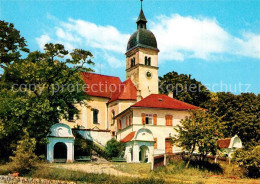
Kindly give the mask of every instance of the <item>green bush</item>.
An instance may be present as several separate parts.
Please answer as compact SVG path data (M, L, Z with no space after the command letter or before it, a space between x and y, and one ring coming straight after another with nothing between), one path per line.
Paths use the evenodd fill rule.
M34 152L35 151L36 141L34 138L31 138L30 139L29 134L26 129L23 130L24 134L24 135L20 141L18 141L16 150L14 152L14 156L10 156L11 161L10 165L12 169L10 169L14 172L18 172L22 174L26 173L35 167L37 163L38 159Z
M107 160L111 160L112 156L111 158L107 153L105 149L97 144L96 145L93 141L92 146L91 148L95 151L96 151L97 154L101 156Z
M78 133L74 133L75 137L74 145L74 149L75 157L80 156L91 156L91 143L85 139L79 134Z
M122 155L125 148L123 143L118 142L116 139L112 138L112 139L108 141L105 148L106 154L110 157L118 157Z
M232 157L232 162L233 162L246 169L247 171L246 175L253 178L258 178L260 175L260 146L257 146L247 150L245 149L240 149L236 150Z

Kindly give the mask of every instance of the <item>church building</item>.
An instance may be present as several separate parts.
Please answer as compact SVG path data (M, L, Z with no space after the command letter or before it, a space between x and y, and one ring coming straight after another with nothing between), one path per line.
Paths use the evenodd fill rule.
M70 121L67 122L61 121L71 128L77 127L78 132L86 138L92 140L103 147L112 137L126 144L125 155L126 162L151 162L152 156L158 154L180 152L180 148L172 146L169 138L177 133L173 129L180 123L181 119L185 119L189 114L189 110L198 109L200 108L175 99L174 99L171 92L168 96L158 93L158 55L159 51L155 35L147 29L147 21L141 6L141 10L137 22L137 28L136 32L132 34L127 44L126 54L126 81L121 81L117 76L110 76L91 73L82 73L83 79L87 87L85 92L89 95L91 100L87 102L87 106L76 105L80 112L78 118L72 116Z

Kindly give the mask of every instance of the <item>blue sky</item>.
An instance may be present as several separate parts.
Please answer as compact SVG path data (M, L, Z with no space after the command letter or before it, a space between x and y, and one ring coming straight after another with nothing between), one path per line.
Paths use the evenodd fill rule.
M179 73L190 74L196 79L207 85L211 91L230 91L236 94L243 92L249 92L260 93L260 1L232 0L219 0L215 1L207 0L193 1L183 0L144 0L143 5L145 15L148 20L148 28L155 34L160 51L159 56L159 75L161 76L171 71L175 71ZM136 30L136 20L140 10L140 2L136 0L56 0L26 1L0 0L0 19L14 23L16 27L26 39L30 50L41 50L45 42L62 43L69 49L78 48L89 50L95 55L96 73L119 76L121 80L125 80L125 54L128 37Z

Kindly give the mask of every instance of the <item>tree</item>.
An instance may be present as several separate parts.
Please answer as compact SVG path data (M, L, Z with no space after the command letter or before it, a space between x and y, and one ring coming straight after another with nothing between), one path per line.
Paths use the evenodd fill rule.
M74 106L75 104L86 105L86 101L89 99L84 90L84 83L81 76L81 72L87 72L92 71L91 67L94 63L90 60L93 56L91 52L79 49L75 49L70 53L60 44L46 44L44 52L37 51L33 52L21 59L22 51L29 51L26 47L25 40L12 24L1 21L0 25L1 29L0 35L1 43L0 50L1 54L0 61L1 67L4 68L0 82L0 142L1 146L0 153L0 157L8 158L12 151L16 146L17 141L23 136L21 129L26 128L30 136L36 139L36 150L37 154L43 154L45 151L46 137L49 132L50 127L62 119L68 119L71 113L77 115L78 111Z
M20 32L16 29L15 29L13 24L0 20L0 54L0 68L4 68L6 67L13 62L20 60L21 55L20 51L28 53L29 51L29 49L25 46L27 46L24 37L23 37L20 36Z
M240 149L236 150L232 157L232 161L242 167L246 168L247 170L247 174L248 176L256 178L260 176L260 146L255 146L257 147L252 147L249 149Z
M20 133L19 133L22 128L27 128L27 130L30 134L30 136L36 138L37 142L37 153L43 154L46 141L46 137L52 124L58 123L62 119L69 119L69 113L73 113L77 116L78 110L73 106L76 104L86 105L86 100L90 99L86 94L84 88L84 83L81 76L81 72L87 72L92 71L91 68L86 68L85 65L93 65L92 58L92 54L88 51L77 49L70 53L60 44L46 44L44 54L38 51L30 53L27 58L21 61L17 61L9 65L5 70L3 76L6 87L1 92L0 97L2 102L0 105L5 107L0 108L0 118L4 125L4 131L6 135L6 138L13 136L19 138Z
M113 138L107 142L106 145L105 149L106 153L110 158L113 157L117 157L121 155L124 150L124 144L117 141L117 140Z
M209 153L215 155L217 150L217 142L218 138L222 136L221 131L223 128L218 117L210 113L203 110L194 110L190 112L190 116L180 122L181 124L174 128L176 132L176 136L172 138L173 143L178 146L183 148L184 150L188 151L188 156L189 154L188 161L186 167L188 167L193 155L194 151L198 151L200 155L200 160L203 161Z
M11 161L10 165L12 166L12 170L15 172L24 173L26 173L35 167L38 159L34 152L36 144L36 140L34 138L30 138L29 135L29 134L25 128L23 131L24 134L21 140L18 141L16 149L14 152L14 156L12 156L10 157Z
M174 98L197 106L204 107L204 103L208 101L210 98L210 91L200 82L196 80L191 78L191 75L182 74L178 74L178 73L173 71L166 74L162 77L159 77L159 89L160 93L164 94L168 94L169 92L173 92Z
M260 128L260 109L259 111L260 103L260 95L256 95L252 93L244 93L236 95L229 93L223 92L219 92L211 95L211 99L205 105L208 110L216 115L221 118L221 120L226 128L223 132L225 137L232 137L237 134L242 140L244 146L248 147L255 146L259 142Z

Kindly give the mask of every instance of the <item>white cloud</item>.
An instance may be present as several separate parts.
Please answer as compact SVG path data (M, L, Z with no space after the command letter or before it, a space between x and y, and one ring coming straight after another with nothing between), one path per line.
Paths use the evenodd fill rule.
M41 50L42 49L43 51L44 47L45 44L50 42L51 41L51 37L50 39L49 35L45 34L41 35L40 37L36 38L36 40Z
M126 46L127 41L130 36L129 34L125 34L121 33L114 27L109 25L107 26L96 25L96 24L87 21L79 20L69 19L69 21L65 23L66 22L60 23L62 28L58 28L57 30L57 34L58 38L63 39L69 41L82 40L80 41L85 43L83 45L94 48L120 53L124 53Z
M118 59L112 55L105 53L104 58L105 56L105 58L108 62L111 67L115 68L119 68L125 66L125 61L123 60Z
M260 35L247 32L244 32L240 37L234 36L222 27L220 25L215 18L183 16L176 14L169 16L161 16L156 18L156 20L149 22L149 26L157 38L158 46L161 52L159 56L160 61L173 60L177 60L182 61L189 58L196 58L213 61L218 60L226 60L228 55L256 58L260 59ZM95 53L95 56L99 55L98 62L105 61L113 68L125 67L124 58L124 54L130 34L126 34L121 32L116 28L110 25L98 25L94 23L82 20L69 19L68 21L64 22L50 15L47 16L56 23L55 29L49 29L48 34L44 34L35 39L42 50L45 43L52 41L54 43L60 43L64 45L66 49L71 50L75 48L80 48L89 50Z
M161 60L178 60L182 61L188 58L198 58L206 60L210 60L214 58L215 55L227 54L244 56L256 58L260 58L259 45L259 39L260 35L251 34L247 33L242 36L242 38L238 38L233 36L220 26L216 19L190 17L190 16L185 17L175 14L168 17L166 16L162 16L158 17L156 21L152 21L151 28L157 39L159 49L161 50L160 57Z
M64 45L66 49L71 50L75 48L80 48L92 51L99 52L98 55L102 56L102 59L107 61L107 62L112 68L116 68L123 67L122 61L117 58L124 58L124 53L126 50L127 42L131 34L124 34L119 31L114 27L109 25L105 26L95 24L87 21L70 19L66 22L59 21L55 19L56 26L53 32L49 32L49 35L46 34L43 35L36 39L40 48L43 49L43 42L52 40L53 43L60 43ZM56 17L51 16L51 19L54 19ZM52 39L48 36L52 35ZM116 55L120 55L120 57L116 57Z

